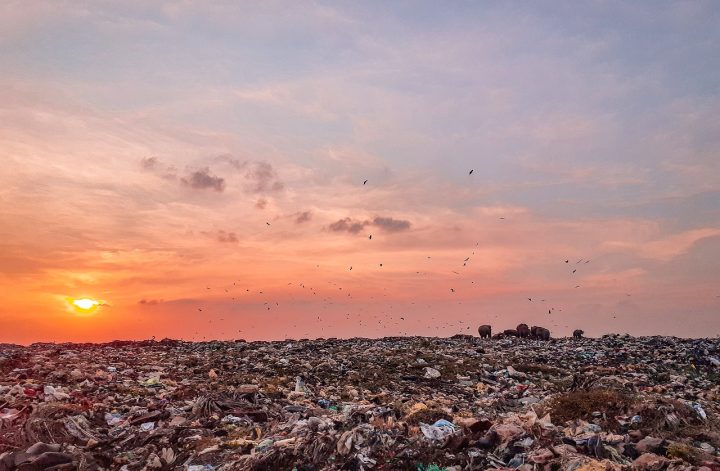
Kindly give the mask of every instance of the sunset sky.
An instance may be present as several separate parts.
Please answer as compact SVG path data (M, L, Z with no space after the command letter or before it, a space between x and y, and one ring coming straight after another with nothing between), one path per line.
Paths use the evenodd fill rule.
M714 337L720 332L720 4L714 1L672 2L207 2L0 1L0 342L95 341L173 337L188 339L258 339L475 333L482 322L503 330L522 322L547 326L555 336L580 328L593 337L609 332ZM84 297L100 303L92 313L79 312L71 302Z

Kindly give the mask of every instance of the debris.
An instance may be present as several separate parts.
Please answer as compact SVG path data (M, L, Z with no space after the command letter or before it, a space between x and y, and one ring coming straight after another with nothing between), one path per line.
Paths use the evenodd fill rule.
M128 471L181 469L200 471L255 469L374 470L409 469L454 471L468 469L554 469L574 471L719 469L720 429L720 388L713 358L720 356L720 340L608 336L598 339L554 339L550 341L512 337L498 340L467 337L451 338L396 337L262 342L115 342L101 345L43 344L12 348L1 353L24 359L0 375L0 471L26 469L118 469Z
M425 367L424 370L424 377L430 379L436 379L441 377L441 373L437 369L430 367Z

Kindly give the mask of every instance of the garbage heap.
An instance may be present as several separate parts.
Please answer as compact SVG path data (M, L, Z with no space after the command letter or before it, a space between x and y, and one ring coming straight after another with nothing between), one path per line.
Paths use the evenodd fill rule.
M720 340L611 336L595 339L561 339L542 341L512 338L500 340L457 336L450 338L407 337L300 340L269 342L185 342L172 340L94 344L35 344L28 347L0 345L0 471L23 470L298 470L471 470L494 469L590 471L611 470L720 470Z

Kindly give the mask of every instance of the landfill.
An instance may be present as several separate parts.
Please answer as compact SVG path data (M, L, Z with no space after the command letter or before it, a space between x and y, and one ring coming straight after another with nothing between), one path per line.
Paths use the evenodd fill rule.
M607 335L600 338L485 338L459 335L449 338L403 337L266 341L217 341L198 343L173 340L79 344L0 345L0 470L173 470L204 471L239 470L381 470L450 471L495 469L588 471L645 470L720 470L720 340Z

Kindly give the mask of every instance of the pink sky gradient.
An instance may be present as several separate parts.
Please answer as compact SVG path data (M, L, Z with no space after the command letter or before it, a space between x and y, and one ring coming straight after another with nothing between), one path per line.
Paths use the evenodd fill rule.
M190 339L258 339L475 333L482 322L503 330L522 322L548 326L555 335L569 335L576 327L593 336L611 332L713 337L720 334L720 94L717 86L720 61L714 53L720 8L714 3L585 5L583 19L555 3L541 7L416 5L412 10L372 3L354 7L319 3L304 6L208 4L204 2L121 4L86 7L40 1L0 7L0 204L0 342L95 341L172 337ZM67 306L67 298L89 297L105 302L93 315L79 315Z

